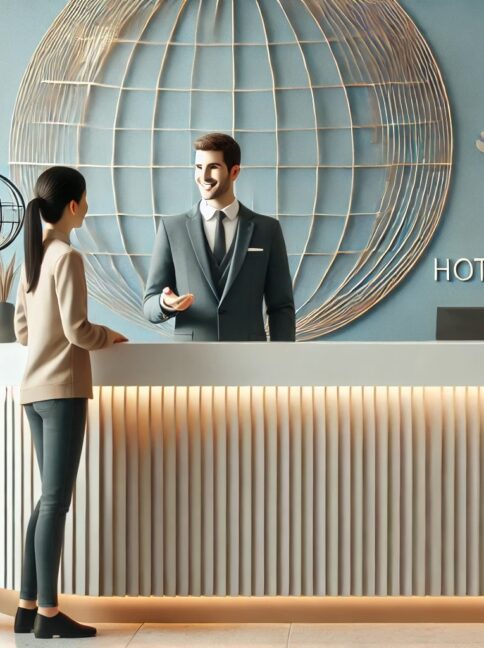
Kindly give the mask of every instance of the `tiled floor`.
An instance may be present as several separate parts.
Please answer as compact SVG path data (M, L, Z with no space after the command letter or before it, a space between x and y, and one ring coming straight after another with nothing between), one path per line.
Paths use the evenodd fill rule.
M176 648L315 648L319 647L330 648L471 648L484 647L484 624L298 624L146 624L97 624L98 636L92 639L76 640L57 640L52 644L47 640L36 640L33 635L14 635L12 631L13 618L0 613L0 648L26 648L52 645L56 648L88 648L92 646L98 648Z

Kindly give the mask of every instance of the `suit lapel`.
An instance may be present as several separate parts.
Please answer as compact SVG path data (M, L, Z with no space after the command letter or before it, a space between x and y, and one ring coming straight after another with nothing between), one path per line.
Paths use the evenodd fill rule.
M239 202L239 221L237 231L233 256L228 275L227 280L220 302L221 304L230 290L243 264L252 235L254 224L252 220L253 214Z
M212 278L205 240L205 235L203 229L202 217L197 204L187 215L186 225L189 237L198 263L202 272L214 295L218 301L219 298L215 287Z

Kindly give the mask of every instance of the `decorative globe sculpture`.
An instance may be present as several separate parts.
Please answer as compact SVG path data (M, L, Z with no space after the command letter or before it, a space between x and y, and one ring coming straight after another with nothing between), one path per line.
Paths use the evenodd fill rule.
M12 243L18 235L22 227L25 213L25 204L22 196L19 190L8 178L0 175L0 250L4 249Z
M441 216L449 187L452 157L452 137L449 104L438 67L420 32L395 0L151 0L72 0L63 10L39 46L25 74L18 97L11 134L11 170L23 191L30 193L38 173L51 164L76 165L87 177L90 213L76 243L86 256L90 295L144 327L153 327L142 316L141 300L159 217L185 211L199 198L193 180L193 140L202 133L214 130L230 133L241 143L244 167L237 183L237 196L252 209L279 219L285 236L295 291L299 340L319 337L351 322L371 308L405 278L430 241Z

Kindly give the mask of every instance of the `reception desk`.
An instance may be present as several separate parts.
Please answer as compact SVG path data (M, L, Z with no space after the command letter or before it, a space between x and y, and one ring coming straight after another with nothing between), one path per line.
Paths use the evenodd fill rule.
M481 548L484 537L484 399L484 343L359 343L129 344L91 353L95 392L89 404L87 435L72 506L68 517L61 573L61 590L66 593L97 596L251 596L479 596L484 594L484 565ZM19 590L23 538L30 513L39 495L39 483L27 423L18 401L18 387L27 350L15 344L0 345L0 483L6 486L0 490L0 589Z

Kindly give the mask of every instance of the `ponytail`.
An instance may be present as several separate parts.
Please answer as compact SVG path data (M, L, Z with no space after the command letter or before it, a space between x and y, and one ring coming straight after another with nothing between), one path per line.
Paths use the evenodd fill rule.
M25 267L27 286L27 292L35 290L39 279L42 260L43 256L42 233L42 228L40 210L41 199L37 197L28 203L26 210L24 237L24 251Z
M42 221L55 225L62 217L64 209L71 200L79 202L86 189L86 182L81 173L75 169L68 167L58 166L49 168L38 177L34 190L35 198L29 202L26 211L24 238L25 270L27 285L27 292L35 290L39 280L44 249L42 238Z

